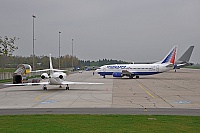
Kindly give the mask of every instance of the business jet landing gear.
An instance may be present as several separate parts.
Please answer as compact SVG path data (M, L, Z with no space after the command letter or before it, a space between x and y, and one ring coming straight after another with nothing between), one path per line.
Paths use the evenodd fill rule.
M43 87L43 90L47 90L47 88L45 84Z
M136 79L139 79L139 77L140 76L136 75Z
M105 78L105 75L102 77Z
M69 87L67 83L66 90L69 90Z

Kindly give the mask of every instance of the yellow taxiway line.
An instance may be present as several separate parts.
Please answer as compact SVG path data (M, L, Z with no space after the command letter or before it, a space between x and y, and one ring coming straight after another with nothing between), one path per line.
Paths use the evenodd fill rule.
M47 93L44 93L36 97L35 100L36 101L40 102L39 98L40 98L49 93L50 92L45 92Z
M153 98L155 98L155 96L154 96L147 90L141 85L139 83L139 87L142 89L149 95Z

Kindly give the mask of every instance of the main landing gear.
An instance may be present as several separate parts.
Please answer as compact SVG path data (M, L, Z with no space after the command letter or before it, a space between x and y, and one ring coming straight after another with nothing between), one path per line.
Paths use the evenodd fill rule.
M45 84L43 87L43 90L47 90L47 86ZM69 87L67 83L66 90L69 90ZM61 84L59 87L60 88L62 88Z
M67 83L66 90L69 90L69 87Z
M43 87L43 90L47 90L47 88L45 84Z
M139 79L139 77L140 76L136 75L136 79Z

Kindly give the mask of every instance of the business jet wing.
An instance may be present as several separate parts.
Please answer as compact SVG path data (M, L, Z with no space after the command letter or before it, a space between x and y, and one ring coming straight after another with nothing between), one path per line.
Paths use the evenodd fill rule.
M43 70L30 71L33 72L44 72L52 70L53 71L60 72L64 72L68 70L64 70L54 69L42 69Z
M6 86L22 86L35 85L48 85L50 83L48 82L41 82L37 83L26 83L12 84L3 84Z
M63 85L76 84L81 84L79 85L84 84L85 85L86 84L91 85L96 84L94 85L100 84L104 84L102 83L96 83L82 82L75 82L67 81L63 81L62 83Z

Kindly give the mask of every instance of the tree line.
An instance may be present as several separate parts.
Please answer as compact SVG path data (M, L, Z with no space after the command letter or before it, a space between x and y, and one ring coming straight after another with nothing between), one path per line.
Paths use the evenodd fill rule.
M15 68L19 65L17 64L28 64L32 66L33 56L32 54L30 57L17 56L13 56L13 52L19 48L16 46L15 45L15 41L19 39L20 38L13 37L15 38L10 38L6 36L5 37L1 37L0 35L0 67L3 68ZM83 69L87 66L88 67L99 66L113 64L118 64L127 63L127 62L119 60L106 59L98 60L99 61L81 60L76 57L77 56L72 56L67 54L65 56L61 56L60 59L60 64L61 68L72 68L72 66L74 67L78 67L82 69ZM35 69L42 69L49 68L49 56L35 56L34 61L35 59ZM54 68L58 68L59 64L59 58L53 57L52 58L53 66ZM72 63L72 59L73 60L73 64Z
M117 64L128 63L120 60L104 59L96 61L85 60L81 60L79 59L75 56L71 57L73 56L66 54L68 55L62 56L60 58L60 64L61 68L72 68L72 59L73 61L73 67L78 67L82 69L83 69L86 67L101 66L107 64L107 65L112 64ZM30 57L16 56L8 56L3 58L2 54L0 57L0 67L3 68L15 68L20 64L28 64L32 66L33 56L31 55ZM35 56L35 65L36 69L42 69L49 68L49 56ZM55 57L52 57L53 66L54 68L58 68L59 64L59 58ZM5 63L5 59L6 57L6 62L8 63Z

